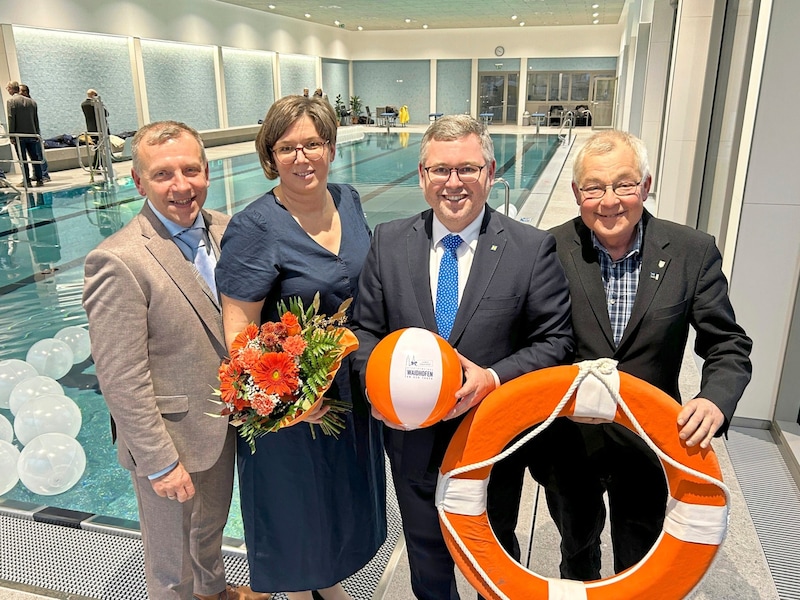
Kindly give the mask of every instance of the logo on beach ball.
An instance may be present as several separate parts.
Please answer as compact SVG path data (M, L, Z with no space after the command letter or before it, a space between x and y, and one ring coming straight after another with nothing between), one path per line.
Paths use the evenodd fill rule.
M462 385L462 369L456 352L444 339L429 330L417 328L407 328L393 332L379 342L371 353L366 370L366 387L370 402L387 420L408 429L424 428L438 422L452 410L455 404L455 393Z

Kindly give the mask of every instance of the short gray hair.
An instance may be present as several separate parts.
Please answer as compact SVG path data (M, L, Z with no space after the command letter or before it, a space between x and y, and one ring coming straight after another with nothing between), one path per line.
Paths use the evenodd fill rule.
M584 162L587 157L603 155L610 153L620 147L626 147L632 150L639 168L641 178L643 182L650 175L647 149L642 140L630 133L618 130L611 129L598 132L591 136L577 154L573 162L573 183L580 186L584 173Z

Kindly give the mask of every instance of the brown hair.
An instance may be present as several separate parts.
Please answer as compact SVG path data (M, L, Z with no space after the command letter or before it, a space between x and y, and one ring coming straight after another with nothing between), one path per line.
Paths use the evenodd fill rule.
M139 148L142 143L151 146L163 144L170 140L175 139L184 134L190 135L196 140L200 148L202 161L204 165L207 163L206 155L202 138L195 129L181 122L166 120L151 123L142 127L136 132L131 145L131 149L133 165L133 170L140 174L141 164L141 158L139 154Z
M318 97L307 97L299 95L293 95L284 97L276 101L270 108L257 135L255 143L262 168L267 178L272 180L278 177L278 173L274 160L272 148L275 144L296 121L306 115L311 119L320 137L330 143L331 149L335 146L338 122L330 103Z

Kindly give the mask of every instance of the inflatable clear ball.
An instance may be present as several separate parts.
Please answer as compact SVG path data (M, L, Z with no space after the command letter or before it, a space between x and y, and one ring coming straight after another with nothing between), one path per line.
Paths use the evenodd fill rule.
M17 469L18 459L20 455L20 451L12 444L6 441L0 440L0 496L11 490L17 483L19 479Z
M59 331L54 338L65 342L69 346L73 353L73 364L77 364L83 362L90 356L91 352L89 333L85 328L77 326L68 326Z
M10 394L9 399L9 408L14 416L16 415L21 405L33 397L49 394L63 395L63 388L59 383L50 377L38 375L20 382L15 385Z
M72 399L63 395L48 394L31 398L21 406L14 420L14 429L17 439L22 445L26 445L39 435L50 433L59 433L74 438L78 435L82 422L82 417L80 409Z
M13 427L11 423L7 418L0 414L0 441L4 441L10 443L13 441L14 432Z
M19 478L25 487L34 493L47 496L59 494L69 490L79 481L86 467L86 455L79 442L67 435L60 433L47 433L34 438L20 453L17 465Z
M36 368L32 365L24 361L16 359L0 360L0 408L9 408L9 397L12 390L18 382L38 375Z
M73 366L73 353L69 346L66 342L52 338L46 338L33 344L29 350L26 357L26 361L34 366L39 375L44 375L57 380L66 375Z

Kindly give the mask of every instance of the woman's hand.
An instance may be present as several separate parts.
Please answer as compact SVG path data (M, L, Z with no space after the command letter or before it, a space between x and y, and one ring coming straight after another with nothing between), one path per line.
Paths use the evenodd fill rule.
M330 406L325 403L325 397L315 407L307 411L306 410L304 422L314 424L319 424L322 422L323 418L330 410Z

